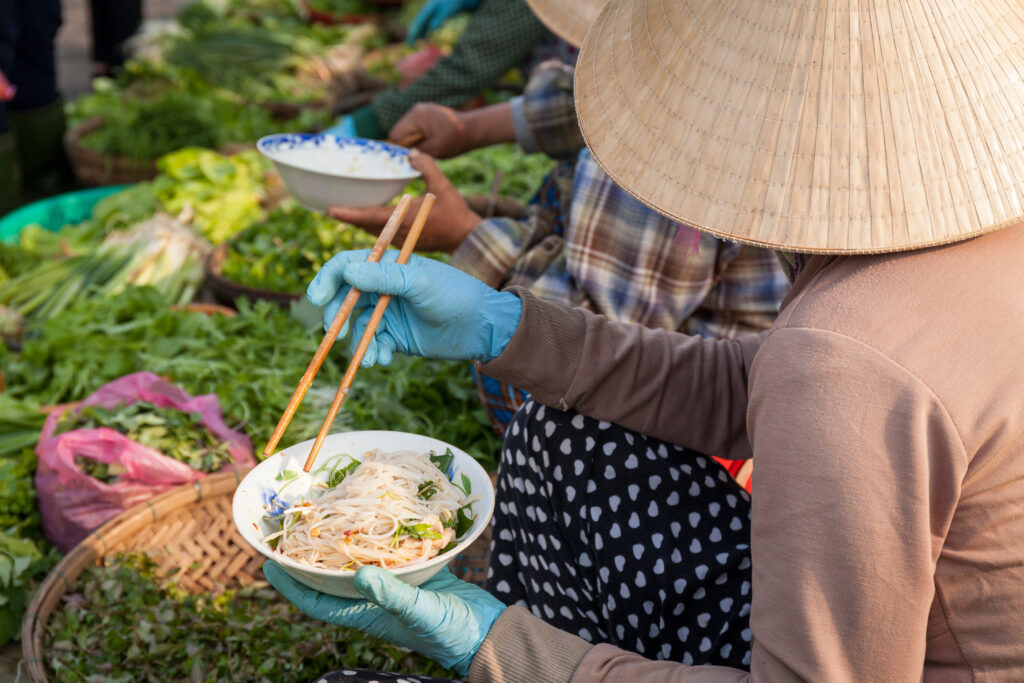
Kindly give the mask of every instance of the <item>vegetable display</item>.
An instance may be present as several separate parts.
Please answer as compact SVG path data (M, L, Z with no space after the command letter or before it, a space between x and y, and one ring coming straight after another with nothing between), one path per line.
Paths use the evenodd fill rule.
M454 158L437 162L440 168L463 196L490 195L495 177L499 171L503 176L498 195L517 199L525 203L531 200L544 177L551 170L554 162L544 154L526 154L518 144L506 143L499 145L475 150ZM416 180L412 187L422 192L425 187L422 180Z
M376 6L363 0L307 0L309 7L315 10L331 14L339 18L351 15L356 15L373 14L377 10Z
M19 538L11 534L0 532L0 643L4 643L16 635L20 627L21 618L29 598L29 589L28 582L43 567L46 560L36 544L29 540Z
M204 473L215 472L233 460L227 443L220 441L203 425L199 414L158 407L146 401L140 401L127 405L122 404L111 409L93 405L67 411L58 420L55 434L81 429L109 428L116 431L136 442ZM79 466L87 469L87 474L107 483L114 481L122 472L116 471L112 466L79 457Z
M95 78L91 92L65 105L70 127L102 117L69 137L70 143L158 170L155 178L105 196L77 226L24 226L13 243L0 244L0 644L17 637L21 616L32 591L60 554L42 537L35 484L37 442L50 405L80 401L107 382L143 369L164 376L191 394L216 394L228 426L245 432L259 451L277 422L322 335L320 311L239 299L236 317L187 312L177 306L210 295L202 290L203 260L221 244L223 278L257 289L299 294L334 252L372 246L373 236L296 205L252 145L264 134L322 130L338 117L330 105L377 84L361 68L398 83L432 58L448 53L469 19L458 15L414 47L392 42L422 2L387 11L358 0L307 0L311 7L338 15L376 13L382 21L357 26L310 23L297 0L197 0L164 27L149 26L132 40L132 56L114 78ZM47 626L47 658L54 680L310 680L324 671L352 666L431 675L448 675L437 664L393 645L307 618L273 591L248 587L217 595L186 596L146 558L128 557L88 571ZM456 444L493 471L500 446L480 403L467 364L398 356L389 367L364 369L333 430L387 429L425 434ZM104 426L203 472L218 470L231 456L191 414L137 403L65 414L57 431ZM462 195L489 195L500 172L499 195L528 202L552 162L504 144L440 163ZM389 545L435 544L443 552L471 526L468 485L441 479L416 479L414 497L422 503L439 502L449 487L462 490L454 512L404 520L389 537ZM341 340L332 351L281 443L282 447L316 436L348 360L349 340ZM79 456L78 466L105 482L116 483L121 471ZM342 461L328 474L332 486L344 485L356 467ZM445 473L444 455L431 468ZM408 191L423 192L419 181Z
M234 282L251 287L282 292L302 292L322 265L338 251L373 247L374 237L352 226L339 225L335 220L293 205L272 211L267 219L242 231L229 241L230 248L222 266L222 276Z
M26 337L18 354L0 347L0 365L4 366L9 396L50 404L69 402L84 397L107 382L140 369L168 377L191 394L215 393L220 399L228 425L244 429L258 447L267 441L320 339L316 331L297 323L288 313L268 303L240 303L238 316L230 317L170 310L167 300L152 288L132 287L115 300L78 300L61 314L35 327ZM489 469L495 469L499 443L480 404L466 364L402 356L387 368L365 368L336 423L338 429L371 429L386 425L389 429L430 434L463 448ZM281 446L315 437L347 362L347 343L341 342L327 359L302 408L293 420Z
M191 301L202 279L202 262L209 247L184 226L165 215L158 215L128 231L112 233L94 252L50 260L0 285L0 303L21 315L45 319L58 314L77 298L114 298L123 293L126 287L133 285L153 285L174 304L184 304Z
M139 681L311 681L328 671L354 667L438 676L451 676L439 664L410 651L370 637L307 617L271 588L238 588L219 595L190 595L175 586L172 577L160 576L154 562L139 555L108 559L103 567L87 569L54 613L46 629L47 664L55 680L130 682Z

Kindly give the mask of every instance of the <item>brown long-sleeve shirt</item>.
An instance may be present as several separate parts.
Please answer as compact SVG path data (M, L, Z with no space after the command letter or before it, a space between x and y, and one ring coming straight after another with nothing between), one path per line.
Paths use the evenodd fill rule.
M885 256L813 257L798 277L775 325L761 337L744 341L712 341L610 322L587 312L543 303L524 294L524 317L506 352L484 368L488 374L523 388L546 405L569 408L698 450L757 461L752 519L753 597L751 620L753 647L750 672L652 661L605 644L595 646L547 626L522 609L509 608L496 623L473 663L471 680L677 681L805 680L854 681L1021 680L1024 676L1024 266L1024 225L955 245Z

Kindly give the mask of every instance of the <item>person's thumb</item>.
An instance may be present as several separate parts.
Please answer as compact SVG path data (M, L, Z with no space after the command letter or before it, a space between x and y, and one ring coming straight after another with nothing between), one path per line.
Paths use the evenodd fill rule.
M427 190L439 196L450 187L453 187L450 181L435 161L433 157L418 150L414 149L409 152L409 161L411 166L421 173L426 184Z
M366 599L377 604L382 608L397 618L407 623L416 621L418 617L416 610L420 589L406 584L386 570L373 566L363 566L356 573L354 581L357 591Z
M410 277L408 265L393 263L350 263L345 266L344 279L351 286L363 292L401 296L408 295L415 285L415 278Z

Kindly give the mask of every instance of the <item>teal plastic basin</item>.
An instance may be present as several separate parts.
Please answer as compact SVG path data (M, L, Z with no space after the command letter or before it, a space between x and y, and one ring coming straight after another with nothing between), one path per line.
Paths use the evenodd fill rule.
M29 225L38 224L48 230L55 231L68 224L81 222L89 218L95 204L105 197L128 187L127 184L86 189L55 196L28 204L0 218L0 242L15 242L23 228Z

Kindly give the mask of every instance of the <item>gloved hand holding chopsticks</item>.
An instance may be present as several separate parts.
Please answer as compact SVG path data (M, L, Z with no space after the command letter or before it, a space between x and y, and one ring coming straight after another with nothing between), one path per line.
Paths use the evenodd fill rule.
M383 569L366 565L356 572L354 584L365 600L334 597L307 587L291 578L275 562L267 562L263 568L265 576L274 587L308 616L339 626L350 627L409 648L432 658L462 675L468 674L473 658L493 624L505 609L503 604L484 590L453 576L446 567L419 587L409 586Z
M352 337L354 344L360 338L379 295L387 294L394 297L387 309L363 360L362 366L389 365L395 352L440 359L489 361L498 356L512 338L522 313L522 301L513 294L494 290L478 280L452 267L434 260L413 255L407 265L395 264L395 251L386 252L380 263L366 263L367 250L340 252L324 265L308 288L307 297L313 304L326 307L324 313L325 324L330 324L351 286L363 292L352 315L357 316Z

